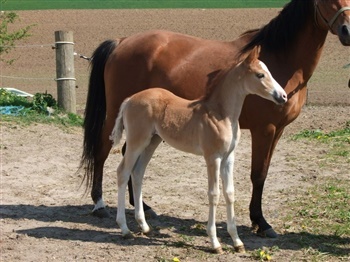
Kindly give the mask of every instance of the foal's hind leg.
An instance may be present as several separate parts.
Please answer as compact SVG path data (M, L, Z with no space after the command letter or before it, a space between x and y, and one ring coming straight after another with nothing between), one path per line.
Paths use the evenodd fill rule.
M129 154L127 150L126 154L117 169L118 183L118 209L117 214L116 221L120 228L123 236L125 238L133 237L128 227L126 222L125 209L125 198L127 183L131 173L138 158L143 149L142 150L133 152L129 152Z
M227 230L233 240L234 248L236 252L244 253L245 251L244 245L239 237L235 221L234 204L234 180L233 175L234 159L234 155L232 152L229 157L222 162L221 167L221 176L223 184L223 193L225 198L227 211Z
M142 183L146 168L148 164L151 159L154 152L157 147L162 140L159 136L155 135L152 138L150 143L144 150L138 159L136 163L133 171L131 176L134 183L133 190L134 195L135 199L135 218L139 225L143 233L150 233L150 228L146 222L144 209L142 203Z
M131 177L130 176L128 183L129 201L129 203L133 206L135 206L134 202L133 185ZM157 214L153 211L151 207L149 206L144 202L143 203L143 208L145 212L147 217L153 218L157 216ZM126 143L125 142L122 148L122 155L124 155L127 147Z

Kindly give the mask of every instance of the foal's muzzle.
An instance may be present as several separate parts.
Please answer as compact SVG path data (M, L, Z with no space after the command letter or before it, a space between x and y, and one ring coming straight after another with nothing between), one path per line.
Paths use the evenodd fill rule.
M274 99L277 104L283 104L287 102L288 98L287 99L287 94L285 92L281 93L276 91L274 91L273 95Z

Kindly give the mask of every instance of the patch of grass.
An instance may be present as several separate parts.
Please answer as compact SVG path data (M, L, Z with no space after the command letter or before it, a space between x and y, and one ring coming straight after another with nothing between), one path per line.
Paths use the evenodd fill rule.
M310 188L301 196L291 203L289 203L290 207L287 211L287 213L283 219L286 223L285 228L286 232L294 232L288 236L288 241L292 241L300 246L305 254L316 261L325 260L332 260L332 257L336 259L350 259L349 250L350 252L350 211L349 207L350 199L350 180L338 180L334 178L327 178L319 182Z
M39 123L54 124L66 126L82 126L83 120L81 116L71 113L66 113L58 108L56 101L50 94L44 93L36 93L31 101L23 97L18 96L10 92L0 88L0 106L5 108L7 110L3 110L7 113L11 112L11 114L0 114L1 118L1 121L12 122L19 124L23 124L27 125L33 123Z
M307 139L316 141L321 143L325 143L330 145L330 150L326 153L332 159L333 156L339 157L343 157L348 158L347 160L350 164L350 121L347 121L344 127L338 130L333 131L326 133L321 130L304 130L292 136L292 140Z

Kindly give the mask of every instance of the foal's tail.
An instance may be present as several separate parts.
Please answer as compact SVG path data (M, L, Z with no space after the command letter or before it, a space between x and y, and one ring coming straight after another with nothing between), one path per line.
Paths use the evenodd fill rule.
M91 65L91 71L90 75L88 93L85 111L84 130L84 134L83 151L80 164L80 168L85 168L85 176L87 187L89 187L93 178L95 159L98 153L99 146L101 143L101 135L102 129L106 115L106 105L105 88L104 75L105 65L108 58L115 49L118 43L113 40L107 40L99 45L92 55Z
M121 105L118 115L118 116L116 119L115 125L113 129L112 133L109 138L113 142L113 146L114 146L118 145L122 137L123 132L124 128L123 117L123 113L129 99L130 98L128 98L124 100L124 101Z

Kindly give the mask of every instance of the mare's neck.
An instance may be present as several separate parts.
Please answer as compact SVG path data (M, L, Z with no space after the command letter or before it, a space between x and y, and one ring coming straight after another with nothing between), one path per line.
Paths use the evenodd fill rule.
M211 114L216 116L219 119L228 119L232 122L238 121L239 116L247 93L244 88L244 83L243 79L244 75L241 67L237 67L230 70L227 73L215 88L212 89L212 92L203 103L211 112Z
M263 51L261 55L261 60L265 62L269 68L272 74L281 85L285 87L286 92L288 93L296 88L296 85L300 85L305 86L311 77L319 61L325 42L328 31L327 31L316 26L311 18L310 18L297 36L294 42L290 43L290 46L285 50L271 54Z

